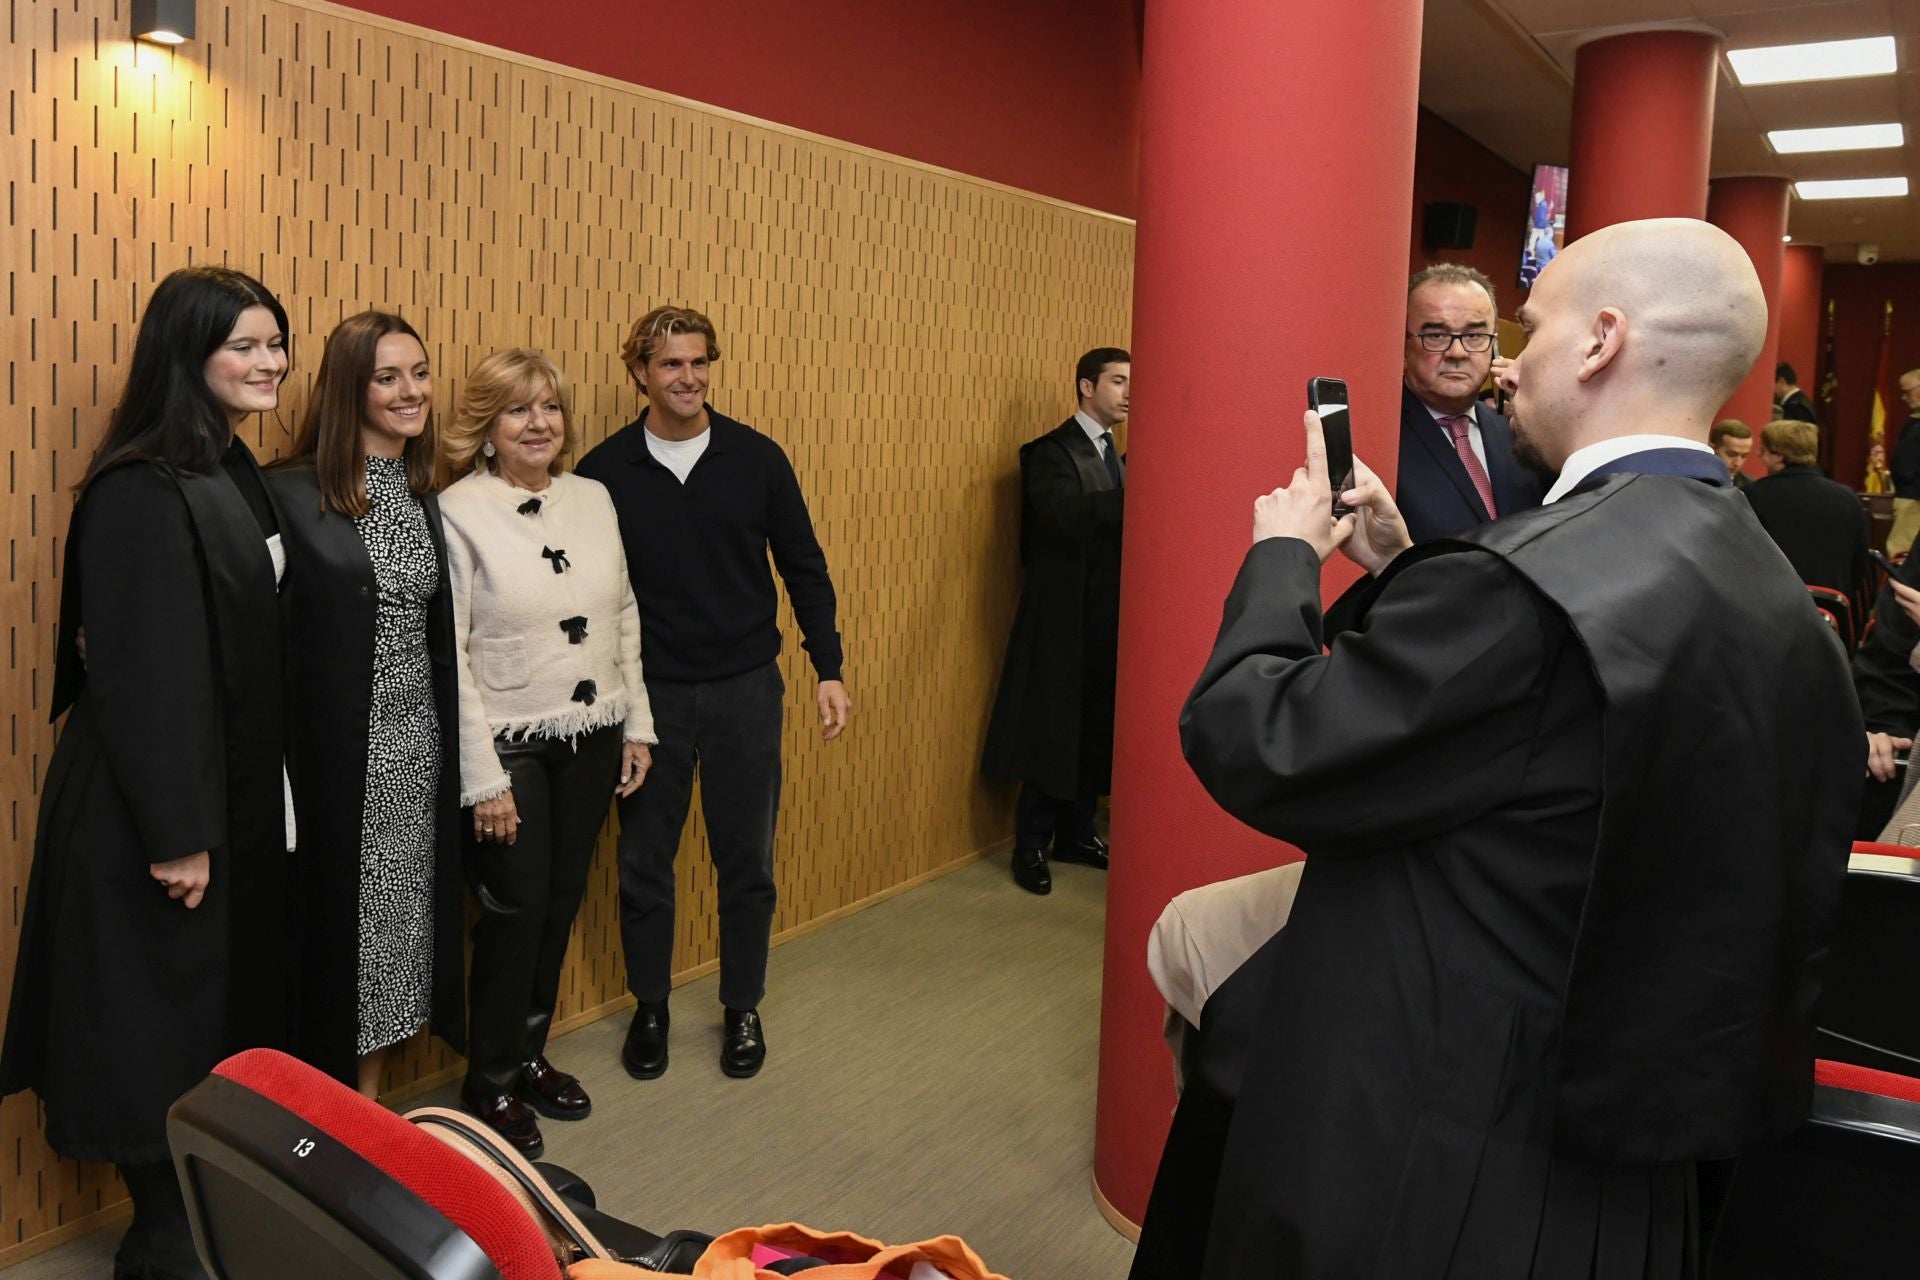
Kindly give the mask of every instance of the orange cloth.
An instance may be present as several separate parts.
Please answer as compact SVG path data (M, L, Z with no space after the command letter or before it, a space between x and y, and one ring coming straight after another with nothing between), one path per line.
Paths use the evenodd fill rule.
M911 1244L891 1247L852 1233L822 1233L793 1222L738 1230L716 1238L693 1269L694 1280L778 1280L776 1273L752 1270L749 1260L756 1244L765 1244L815 1257L834 1259L834 1264L805 1271L810 1280L904 1280L916 1262L926 1262L954 1280L1008 1280L1005 1276L988 1271L983 1261L958 1237L946 1236Z

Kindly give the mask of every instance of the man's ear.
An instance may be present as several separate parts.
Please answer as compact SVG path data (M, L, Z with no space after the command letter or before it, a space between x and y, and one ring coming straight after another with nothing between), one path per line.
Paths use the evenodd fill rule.
M1077 380L1076 387L1078 398L1083 401L1094 394L1095 383L1091 380L1082 378Z
M1577 380L1584 382L1610 365L1621 349L1626 338L1627 320L1623 312L1609 306L1598 311L1583 344L1580 365L1576 372Z
M629 364L627 368L631 378L644 395L646 391L646 383L643 373L643 367Z

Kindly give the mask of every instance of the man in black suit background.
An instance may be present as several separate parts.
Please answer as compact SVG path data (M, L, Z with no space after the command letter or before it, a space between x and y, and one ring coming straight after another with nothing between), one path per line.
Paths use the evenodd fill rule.
M1476 401L1494 359L1496 308L1492 283L1483 273L1456 264L1439 264L1416 273L1409 282L1397 504L1416 543L1458 535L1499 516L1541 505L1541 481L1514 459L1509 421Z
M1127 416L1131 355L1120 348L1096 348L1081 357L1075 370L1078 411L1059 426L1022 447L1021 590L982 761L984 776L1021 782L1011 863L1014 882L1031 893L1046 894L1052 888L1047 858L1106 868L1107 847L1094 831L1098 797L1109 792L1112 755L1124 469L1111 432Z
M1827 587L1846 593L1850 603L1850 626L1863 619L1870 579L1867 513L1857 494L1846 486L1824 476L1816 464L1819 428L1806 421L1781 419L1762 428L1761 457L1770 474L1745 488L1747 500L1758 520L1806 585Z
M1777 418L1818 424L1818 418L1810 399L1797 384L1797 373L1791 364L1781 362L1776 365L1776 377L1774 385L1774 399L1779 408Z
M1896 556L1910 549L1920 528L1920 367L1901 375L1898 385L1901 396L1909 410L1909 416L1897 435L1889 466L1893 484L1894 504L1894 521L1884 547L1888 555Z
M1744 490L1753 482L1742 469L1753 448L1751 428L1738 419L1727 418L1716 422L1709 432L1708 445L1728 466L1732 483L1735 488Z

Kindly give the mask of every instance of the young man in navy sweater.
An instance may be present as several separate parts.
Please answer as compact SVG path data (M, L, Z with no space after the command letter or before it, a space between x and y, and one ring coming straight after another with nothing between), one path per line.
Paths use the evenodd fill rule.
M843 683L834 588L793 468L778 443L706 405L710 366L720 355L712 322L691 308L657 307L637 321L621 355L649 402L638 419L589 452L576 471L607 486L614 501L642 626L644 676L659 738L648 783L620 803L619 870L622 938L630 987L639 1003L621 1054L624 1067L636 1079L657 1078L667 1067L675 888L674 862L698 766L719 899L722 1004L726 1007L721 1069L732 1077L752 1077L765 1061L765 1038L760 1016L776 893L771 857L780 783L783 682L777 663L781 642L769 553L787 588L815 672L823 738L831 742L846 729L852 704Z

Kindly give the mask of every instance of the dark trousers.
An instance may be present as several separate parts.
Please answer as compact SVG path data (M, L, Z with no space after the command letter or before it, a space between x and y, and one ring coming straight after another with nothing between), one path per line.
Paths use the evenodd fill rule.
M204 1280L206 1273L197 1258L181 1187L171 1160L116 1166L131 1193L135 1215L118 1249L115 1270L181 1280Z
M493 745L510 779L519 826L514 845L475 841L469 820L464 828L468 871L481 911L474 926L470 981L470 1045L468 1082L475 1092L488 1096L510 1091L521 1065L544 1053L571 928L583 900L595 845L616 784L622 752L622 727L606 725L570 743L560 738L496 739Z
M1016 804L1016 848L1045 850L1056 837L1064 845L1080 844L1095 837L1095 815L1098 797L1094 795L1064 799L1049 795L1030 782L1022 785Z
M658 741L645 785L620 803L619 870L622 938L630 990L641 1003L664 1003L670 994L675 927L675 857L689 808L696 767L700 777L708 838L717 880L722 1004L733 1009L755 1009L763 998L771 927L777 896L771 860L781 778L780 750L784 684L776 663L729 678L697 683L646 681Z

